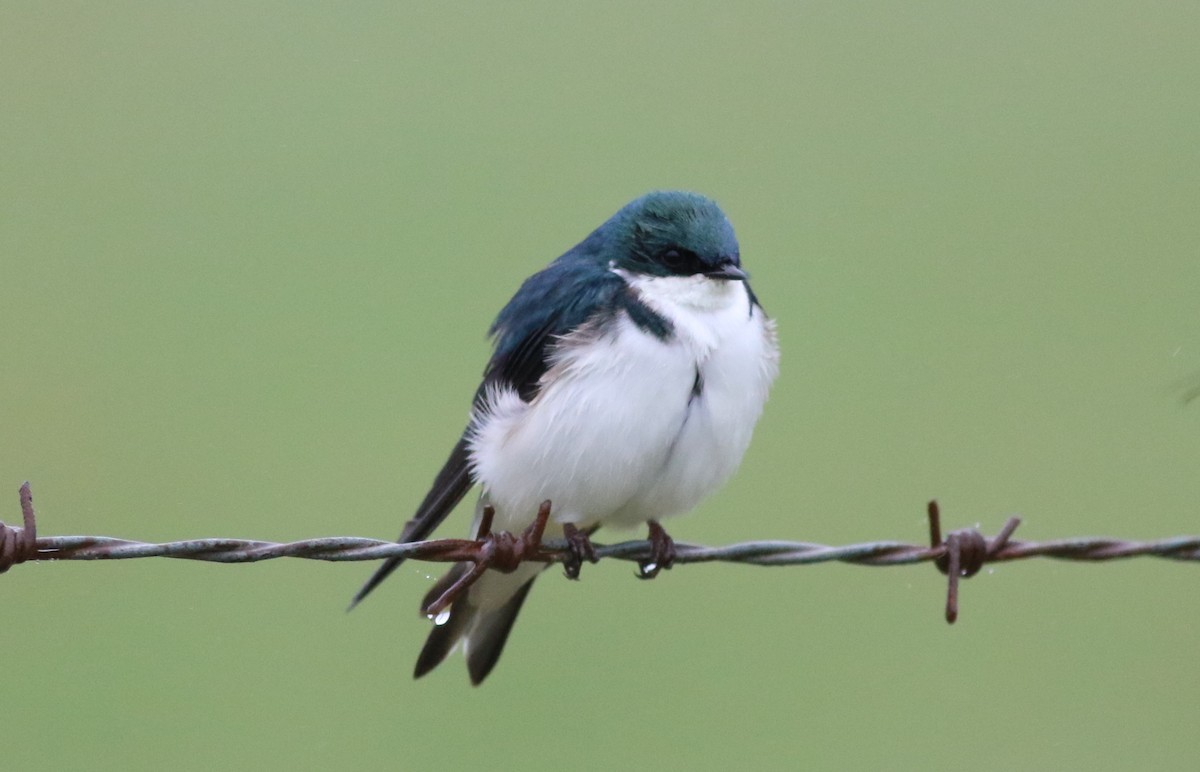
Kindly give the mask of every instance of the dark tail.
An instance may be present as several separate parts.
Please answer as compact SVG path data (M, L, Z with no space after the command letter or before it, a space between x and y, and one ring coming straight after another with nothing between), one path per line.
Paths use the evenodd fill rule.
M465 643L469 676L473 685L479 685L496 665L519 612L532 586L535 576L522 585L502 606L494 609L482 609L470 603L470 592L463 595L449 608L449 616L443 623L434 627L420 653L414 671L414 678L420 678L441 663L460 641ZM423 603L423 607L435 599L468 569L467 564L457 564L435 584ZM486 581L486 574L479 581Z

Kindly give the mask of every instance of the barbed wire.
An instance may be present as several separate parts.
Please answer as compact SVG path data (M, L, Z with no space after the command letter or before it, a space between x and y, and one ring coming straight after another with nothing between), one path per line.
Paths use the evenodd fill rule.
M223 563L245 563L282 558L295 558L328 561L367 561L394 558L440 562L466 562L474 564L469 581L461 581L438 600L444 608L486 570L512 571L522 560L563 564L578 574L579 548L569 540L542 540L540 536L550 512L550 502L543 503L534 524L519 536L482 530L480 540L448 539L401 543L358 537L326 537L283 543L243 539L213 538L154 543L99 536L38 537L29 482L19 488L23 527L7 526L0 520L0 573L26 561L110 560L161 557ZM1154 557L1179 561L1200 561L1200 536L1181 536L1151 541L1133 541L1108 537L1080 537L1037 542L1018 541L1010 539L1021 520L1012 516L994 538L988 539L976 528L959 529L942 537L938 504L932 500L927 507L930 536L929 546L884 540L839 546L777 540L742 542L719 547L674 543L673 564L716 562L769 566L804 565L833 562L870 566L891 566L933 562L948 579L945 619L952 624L957 617L958 580L977 574L986 564L1042 557L1062 560L1096 562L1141 557ZM589 546L587 560L614 559L643 563L660 558L659 545L644 540Z

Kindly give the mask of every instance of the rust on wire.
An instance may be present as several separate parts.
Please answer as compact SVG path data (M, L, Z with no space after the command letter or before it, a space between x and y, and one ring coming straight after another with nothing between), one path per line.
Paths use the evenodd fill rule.
M422 609L424 614L433 619L445 611L489 569L509 573L514 572L525 560L535 560L542 549L542 538L551 512L551 502L545 501L540 505L536 518L519 537L507 532L491 532L495 511L490 505L484 507L478 532L478 553L468 558L471 568L459 575L446 590L429 599Z
M1007 545L1011 536L1021 521L1019 517L1010 517L998 535L990 541L976 528L956 530L947 535L944 541L941 535L940 510L937 500L931 500L927 506L930 534L931 548L942 550L942 554L935 559L935 565L948 579L948 584L945 616L946 622L953 625L958 615L958 590L960 578L969 578L977 573Z
M630 541L610 545L588 544L585 552L572 539L543 541L542 534L550 513L550 502L543 502L531 527L518 536L481 527L479 540L446 539L409 543L399 543L356 537L331 537L284 543L234 539L202 539L155 544L98 536L38 537L29 483L20 488L23 528L0 524L0 572L28 560L110 560L159 557L226 563L243 563L288 557L330 561L360 561L402 557L416 560L469 563L462 579L439 597L431 599L426 611L443 609L487 570L512 571L523 561L563 564L568 576L577 576L580 561L610 558L639 562L654 559L655 547L650 541ZM1089 537L1039 542L1017 542L1010 537L1021 520L1013 516L993 539L986 538L976 529L955 530L942 537L938 504L932 500L928 506L930 541L928 546L882 541L840 546L780 541L755 541L715 547L676 543L674 563L726 562L765 566L798 565L833 562L873 566L908 565L932 561L948 579L945 617L951 624L958 616L958 582L979 572L986 564L1039 557L1078 561L1105 561L1144 556L1181 561L1200 561L1200 536L1180 536L1151 542Z
M22 512L23 528L8 526L0 520L0 573L4 573L12 566L38 557L38 550L35 515L33 508L30 484L27 480L19 489L20 504Z

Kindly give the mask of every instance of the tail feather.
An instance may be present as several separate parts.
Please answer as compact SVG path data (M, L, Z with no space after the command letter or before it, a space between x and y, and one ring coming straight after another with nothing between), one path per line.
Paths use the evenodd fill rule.
M466 648L468 672L473 685L479 685L486 678L498 661L519 612L532 586L534 579L529 579L504 606L481 615L468 634Z
M414 670L414 678L420 678L440 664L452 650L470 626L471 615L466 613L455 614L452 608L449 620L445 624L435 626L429 635L418 657Z
M466 612L467 608L464 601L462 612L456 613L457 609L453 605L449 610L449 618L442 624L434 626L419 655L414 671L414 678L420 678L441 663L452 650L459 640L469 629L472 615ZM467 563L457 563L432 586L422 602L422 609L426 607L440 596L470 568Z
M526 581L503 605L490 609L482 608L471 603L470 593L456 601L449 609L449 618L431 631L418 657L413 676L418 679L439 665L460 641L464 643L469 675L473 685L479 685L496 665L519 612L532 586L535 576ZM454 568L437 582L427 597L427 601L439 595L468 568L468 564L457 564Z

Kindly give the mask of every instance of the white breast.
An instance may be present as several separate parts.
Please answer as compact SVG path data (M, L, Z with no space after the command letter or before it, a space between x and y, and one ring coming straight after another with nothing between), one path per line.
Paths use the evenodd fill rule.
M759 308L752 309L744 283L695 277L648 277L623 275L644 302L674 324L674 338L662 342L623 317L603 331L584 329L563 341L534 401L526 404L511 390L491 392L474 424L471 461L497 512L496 528L515 530L529 522L541 500L554 502L554 520L628 527L688 511L726 481L740 462L777 370L778 356L773 327ZM702 387L698 396L692 393L699 372Z

